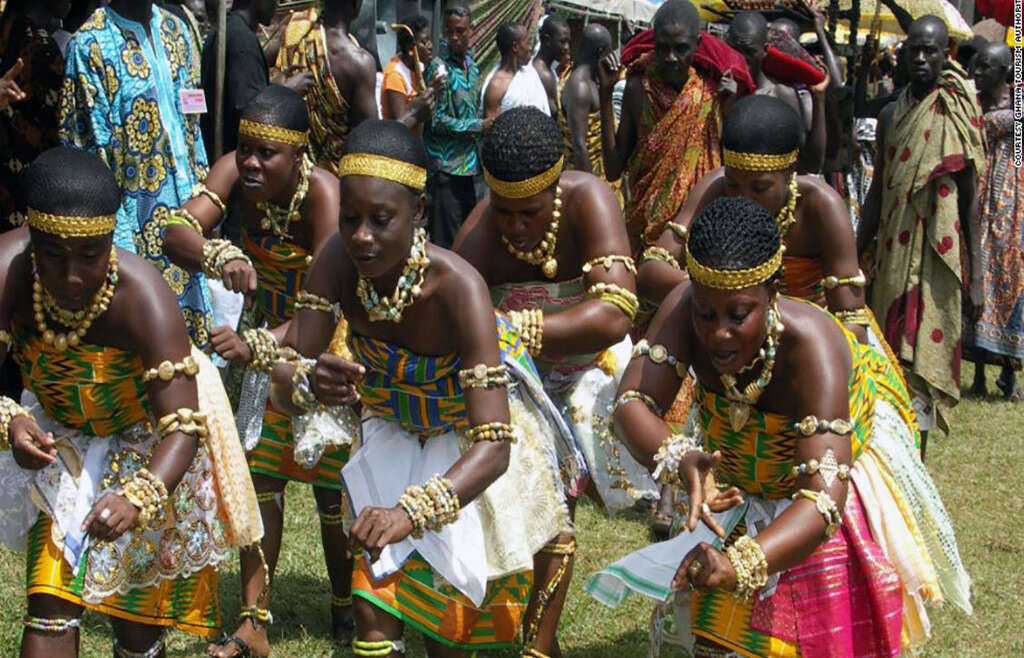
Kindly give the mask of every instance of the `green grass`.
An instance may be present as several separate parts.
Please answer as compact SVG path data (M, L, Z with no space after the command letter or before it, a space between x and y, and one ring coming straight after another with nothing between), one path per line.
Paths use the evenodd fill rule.
M928 449L928 465L955 523L960 550L973 581L975 615L970 618L948 607L932 613L933 637L925 652L925 657L1024 656L1024 551L1018 530L1024 499L1021 483L1024 472L1024 406L993 400L966 400L953 411L953 434L947 438L935 435ZM650 606L635 596L617 610L606 609L581 591L587 575L648 542L646 521L637 514L607 519L586 503L579 508L578 529L580 552L570 595L562 620L560 639L565 655L584 658L645 657ZM307 488L290 485L285 540L272 608L278 622L270 629L274 655L293 657L350 656L352 652L335 649L329 640L328 588L313 499ZM0 614L0 653L12 656L20 640L20 618L24 611L24 558L0 549ZM82 656L110 656L109 625L101 615L85 615ZM220 591L225 619L231 628L239 608L237 562L232 560L222 572ZM200 655L206 643L176 631L168 636L171 657ZM410 656L423 657L422 645L410 634ZM662 655L674 656L670 647Z

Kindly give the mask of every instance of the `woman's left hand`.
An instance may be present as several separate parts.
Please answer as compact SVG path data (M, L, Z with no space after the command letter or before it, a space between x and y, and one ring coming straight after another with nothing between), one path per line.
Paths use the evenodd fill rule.
M123 496L107 493L96 503L83 522L82 529L97 540L108 541L114 541L127 531L135 526L139 515L139 510Z
M672 590L681 589L688 586L692 589L702 590L719 589L727 591L734 591L737 584L736 574L730 561L724 553L705 542L701 542L686 555L676 572L672 582Z
M379 557L381 552L387 545L398 542L406 538L412 532L412 522L407 513L400 506L391 508L384 508L368 507L363 509L359 515L350 532L350 539L354 549L360 547L369 552L371 562L375 562Z

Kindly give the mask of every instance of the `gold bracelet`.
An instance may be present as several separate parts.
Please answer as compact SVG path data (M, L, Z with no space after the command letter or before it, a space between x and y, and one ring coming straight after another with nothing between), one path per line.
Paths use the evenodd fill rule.
M583 264L582 269L583 274L589 274L595 265L602 265L607 273L615 262L621 263L631 274L636 275L637 271L636 265L632 257L618 254L608 254L610 255L600 256L589 260Z
M480 441L503 441L516 442L517 436L514 429L510 424L502 422L492 422L474 426L465 431L465 437L472 443Z
M865 326L870 326L871 321L866 307L849 310L838 310L832 314L843 323Z
M670 221L665 224L665 228L670 230L685 244L687 240L688 229L683 225L673 221Z
M512 311L507 314L510 320L517 328L523 344L529 354L535 357L541 354L543 338L543 328L544 324L543 313L540 309L527 309L519 311Z
M195 436L198 440L206 438L208 434L206 415L198 411L186 408L181 408L158 419L157 432L162 439L176 432Z
M641 265L649 261L661 261L678 270L682 269L677 259L665 248L655 245L651 245L646 248L643 253L641 259Z
M623 312L631 320L633 320L639 307L639 301L636 295L632 292L618 285L609 283L599 282L591 286L587 292L587 296L592 299L596 299L613 304Z
M481 388L486 389L507 386L511 381L506 364L490 367L485 364L481 363L469 369L459 370L458 375L462 389Z
M171 380L178 375L183 374L188 377L194 377L199 371L199 365L190 354L182 359L182 361L176 363L169 360L165 360L155 367L145 371L143 375L143 382L147 383L158 378L162 381L166 382Z
M274 368L278 360L278 341L271 331L263 328L251 328L243 331L243 339L247 344L252 354L250 366L255 371L269 374Z
M632 358L636 358L640 356L644 356L657 365L667 364L675 369L677 376L681 379L685 379L688 373L686 368L677 358L670 354L665 346L658 344L651 345L646 339L642 339L633 347Z
M226 215L227 211L227 208L225 203L220 196L211 190L205 185L205 184L201 184L197 194L192 198L198 198L198 196L206 196L218 209L221 216Z
M663 415L663 411L654 399L649 395L637 390L627 390L616 399L613 405L613 415L620 406L632 401L641 401L649 408L651 412L660 417Z
M216 279L222 276L224 265L233 260L241 260L252 266L251 260L242 250L228 240L222 239L213 239L205 241L203 248L202 270L208 277Z
M193 214L184 207L170 211L164 223L166 227L177 225L185 226L193 230L201 236L205 233L199 221L195 218Z
M798 422L794 423L795 428L805 437L809 437L818 434L831 433L839 435L849 435L853 430L853 424L849 421L844 419L824 420L813 415L809 415Z
M309 378L311 367L300 360L294 362L295 370L292 377L292 389L291 401L298 408L304 412L308 412L317 409L321 406L314 393Z
M763 550L757 542L747 535L742 535L733 545L726 549L726 554L736 573L737 583L733 596L743 601L749 602L753 600L755 592L766 584L768 577L768 566Z
M7 450L11 448L9 433L10 425L16 417L21 416L32 418L31 413L25 408L7 396L0 396L0 450Z
M273 623L273 616L270 610L253 605L245 607L239 612L239 620L250 619L257 626L256 622L263 625L268 625Z
M326 298L304 290L300 290L297 295L294 305L295 312L301 309L307 309L319 312L329 313L333 315L334 309L330 302Z
M836 533L842 523L842 519L841 514L836 504L826 491L815 492L807 489L801 489L792 495L793 500L803 497L814 502L817 510L823 517L826 524L825 533L826 539L831 539Z
M830 488L835 480L846 481L850 480L850 466L846 464L839 464L831 447L827 448L820 461L813 458L805 462L793 466L791 472L794 478L803 475L813 475L820 473L826 489Z
M138 522L139 527L146 530L158 530L166 517L166 508L168 500L166 485L146 468L140 468L130 480L124 484L121 495L139 509Z
M867 282L865 274L862 270L858 270L857 274L851 277L844 278L840 278L833 275L826 276L822 281L823 287L828 290L832 290L838 287L846 285L857 288L865 288Z
M678 475L678 470L683 458L690 452L704 452L701 442L695 437L682 433L669 435L663 442L652 459L657 465L652 474L653 478L662 483L681 487L683 484Z

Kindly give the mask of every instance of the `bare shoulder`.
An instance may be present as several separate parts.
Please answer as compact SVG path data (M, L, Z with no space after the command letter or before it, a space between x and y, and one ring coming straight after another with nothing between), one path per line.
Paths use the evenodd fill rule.
M434 272L438 282L438 293L450 308L459 308L468 301L481 295L489 299L489 293L486 283L478 270L465 259L455 252L430 244L427 251L430 262L430 267Z
M6 273L10 267L13 260L18 256L26 252L30 245L29 230L27 227L20 227L0 234L0 272Z
M332 195L336 196L340 194L338 178L328 170L315 166L310 175L310 184L309 189L311 194L322 195Z

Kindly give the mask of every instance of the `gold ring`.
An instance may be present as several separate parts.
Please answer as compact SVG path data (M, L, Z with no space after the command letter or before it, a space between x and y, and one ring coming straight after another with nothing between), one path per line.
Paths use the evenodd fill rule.
M702 569L702 564L698 561L695 560L688 569L688 573L691 578L696 578Z
M105 508L99 513L99 518L101 521L105 521L110 518L111 514L111 510L109 508Z
M706 502L702 504L701 509L702 514L709 517L712 516L712 512L708 503L706 503Z

